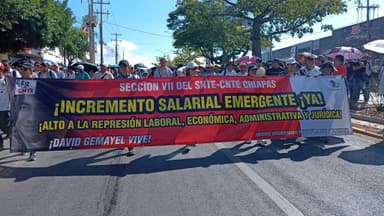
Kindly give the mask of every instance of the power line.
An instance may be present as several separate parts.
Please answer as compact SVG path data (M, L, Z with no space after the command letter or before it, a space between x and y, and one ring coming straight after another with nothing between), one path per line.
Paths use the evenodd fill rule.
M164 35L156 33L145 31L133 28L128 27L121 25L107 22L109 23L107 24L118 26L118 27L132 31L138 32L154 36L169 38L173 38L172 36L168 35Z

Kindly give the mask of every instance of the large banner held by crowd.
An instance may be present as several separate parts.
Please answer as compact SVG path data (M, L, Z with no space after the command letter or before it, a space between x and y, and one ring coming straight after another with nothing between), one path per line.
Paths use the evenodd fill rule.
M345 83L341 77L313 77L190 77L151 79L109 80L31 80L17 79L14 87L11 114L11 151L37 150L38 151L130 147L208 143L232 141L344 135L352 133Z

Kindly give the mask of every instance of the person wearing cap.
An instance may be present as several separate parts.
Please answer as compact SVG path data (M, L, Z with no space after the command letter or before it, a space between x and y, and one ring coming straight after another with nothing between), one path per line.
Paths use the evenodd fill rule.
M249 69L247 64L245 63L243 63L239 65L240 71L236 74L239 76L248 76L248 69Z
M21 72L22 78L26 78L30 79L37 78L37 73L36 75L33 71L34 65L31 64L27 62L26 62L22 64L21 65L21 69L22 67Z
M274 59L273 60L271 64L271 67L267 70L266 75L271 76L281 76L286 75L285 69L281 68L280 64L280 60L276 58Z
M186 66L186 76L199 76L199 71L200 73L198 65L193 61L189 62Z
M286 61L287 72L286 70L287 76L297 76L299 75L300 63L293 58L291 58Z
M80 80L87 80L91 79L90 75L86 72L84 70L84 66L80 64L76 66L75 69L76 72L75 79Z
M34 64L34 68L33 69L34 73L38 74L40 71L41 66L41 62L40 61L36 61Z
M306 76L309 77L316 77L322 74L319 67L315 65L315 60L317 56L313 54L307 54L309 55L305 55L304 60L304 64L302 68L300 70L300 75Z
M4 68L3 75L8 78L10 79L11 78L21 78L21 74L16 69L12 68L11 64L10 63L7 59L2 60L1 62L4 66Z
M55 72L57 76L57 79L65 79L65 73L61 70L60 69L59 65L57 63L53 63L51 66L51 70Z
M261 77L267 75L265 74L265 70L263 71L258 69L256 65L251 65L249 68L248 75L251 76L256 76Z
M40 68L40 72L38 74L38 78L43 79L57 79L57 76L55 72L50 69L50 64L46 62L42 62Z
M233 62L229 61L226 66L224 70L222 71L221 75L224 76L238 76L238 74L235 69L236 65Z
M5 77L4 73L3 73L5 69L4 65L0 62L0 128L3 134L5 134L7 138L9 134L9 121L10 101L10 95L8 91L7 82L11 81ZM0 135L0 150L1 152L4 148L4 143L3 138L1 133Z
M76 79L76 73L72 67L67 67L65 70L65 79Z
M113 74L108 71L107 70L107 66L105 64L101 64L100 66L100 70L93 74L92 79L114 79L114 78Z
M333 73L337 71L337 70L333 64L332 62L324 62L320 67L320 71L323 73L321 74L325 76L329 76L333 75Z
M134 68L131 66L127 60L120 60L118 66L119 64L119 70L116 76L115 75L115 79L132 79L141 78L132 74L132 72ZM131 157L129 156L134 156L135 154L133 151L133 147L128 147L128 151L126 155L126 156ZM123 149L125 148L120 148Z
M315 59L315 65L319 67L327 61L327 58L323 55L318 55Z
M159 59L159 66L157 66L154 72L154 78L169 77L173 77L175 76L172 70L167 65L167 59L163 57Z
M206 69L198 74L201 76L216 76L216 72L214 70L214 65L210 63L206 64L206 65L204 69Z
M144 65L143 63L138 63L134 65L134 68L137 73L137 75L141 78L148 78L149 74L148 70L147 69ZM172 68L170 66L170 68L172 71L173 72Z
M115 78L116 79L134 79L141 78L138 75L133 73L134 72L134 68L131 66L130 66L128 61L126 60L121 60L119 63L119 71Z
M256 76L261 77L266 75L265 72L265 70L260 70L260 66L259 69L257 65L252 65L249 67L248 76ZM256 140L256 145L265 145L266 143L266 141L264 140ZM251 142L251 140L247 141L244 143L250 144ZM261 68L263 69L262 66Z
M262 59L258 57L257 57L255 61L255 65L257 69L256 74L259 76L265 76L266 74L266 70L263 65Z

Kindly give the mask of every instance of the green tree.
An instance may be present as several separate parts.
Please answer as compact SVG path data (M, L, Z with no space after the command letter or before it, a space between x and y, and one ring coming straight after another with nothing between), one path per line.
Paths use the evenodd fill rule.
M72 11L67 6L67 0L62 1L48 0L27 0L23 1L17 0L2 0L0 3L1 12L0 13L0 32L1 36L0 47L0 52L6 52L11 51L15 52L20 50L25 47L36 48L48 47L52 48L60 45L64 35L66 33L71 29L74 19Z
M292 36L297 35L301 37L306 33L313 33L313 25L322 21L325 16L333 14L338 14L346 12L347 8L344 0L307 0L303 1L291 0L240 0L236 1L226 0L221 0L226 4L228 15L240 18L245 20L250 24L251 28L252 54L260 56L261 52L261 41L263 37L279 40L279 36L284 33L290 33ZM329 25L323 25L325 30L329 29Z
M202 56L202 55L198 50L197 52L193 51L186 47L184 47L176 49L174 53L175 55L174 59L172 60L172 64L176 66L182 65L186 65L189 62L194 60L198 57Z
M76 58L84 59L89 47L88 36L87 34L82 31L81 30L81 29L72 28L66 33L64 35L61 42L60 41L61 52L65 59L68 59L69 63L70 63Z
M204 0L200 1L196 0L179 0L177 4L177 9L169 15L168 25L174 32L175 46L180 39L177 35L181 33L188 34L187 32L192 32L189 27L192 24L191 19L194 15L191 11L195 10L194 6L200 4L205 5L206 11L200 14L212 15L204 17L207 21L219 19L227 21L226 24L242 29L244 32L242 36L247 37L251 45L252 54L260 56L263 43L267 42L270 43L274 39L279 41L280 34L289 33L293 36L297 34L300 38L303 34L313 32L313 25L322 21L325 16L333 14L339 14L346 11L346 5L344 0L307 0L303 1L293 0ZM238 44L232 43L233 38L230 38L228 43L240 47ZM221 8L221 10L217 10L212 14L212 8ZM324 25L324 29L329 29L330 25ZM208 31L213 31L214 26ZM230 32L235 35L238 32ZM224 29L227 26L222 25ZM216 37L216 41L220 40Z
M243 26L243 20L235 17L223 16L219 14L223 14L225 9L222 4L217 4L217 1L210 1L185 0L183 1L178 1L177 9L169 14L168 23L168 28L174 31L173 35L175 40L174 46L182 51L189 51L199 53L214 63L219 63L227 61L242 53L246 53L250 48L250 41L246 39L249 37L249 31L241 26Z

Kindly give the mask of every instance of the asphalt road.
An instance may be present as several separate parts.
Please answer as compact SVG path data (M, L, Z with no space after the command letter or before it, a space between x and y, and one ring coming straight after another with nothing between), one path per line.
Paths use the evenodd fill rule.
M135 157L125 157L126 150L114 149L86 151L39 152L37 162L25 162L27 157L0 151L0 215L9 216L77 215L107 216L105 215L153 216L242 215L263 215L267 216L290 215L365 215L384 215L384 142L367 137L355 136L345 137L332 137L330 144L325 144L318 140L312 139L300 145L277 142L264 146L240 143L241 142L197 145L187 154L182 153L182 146L156 147L137 148Z

